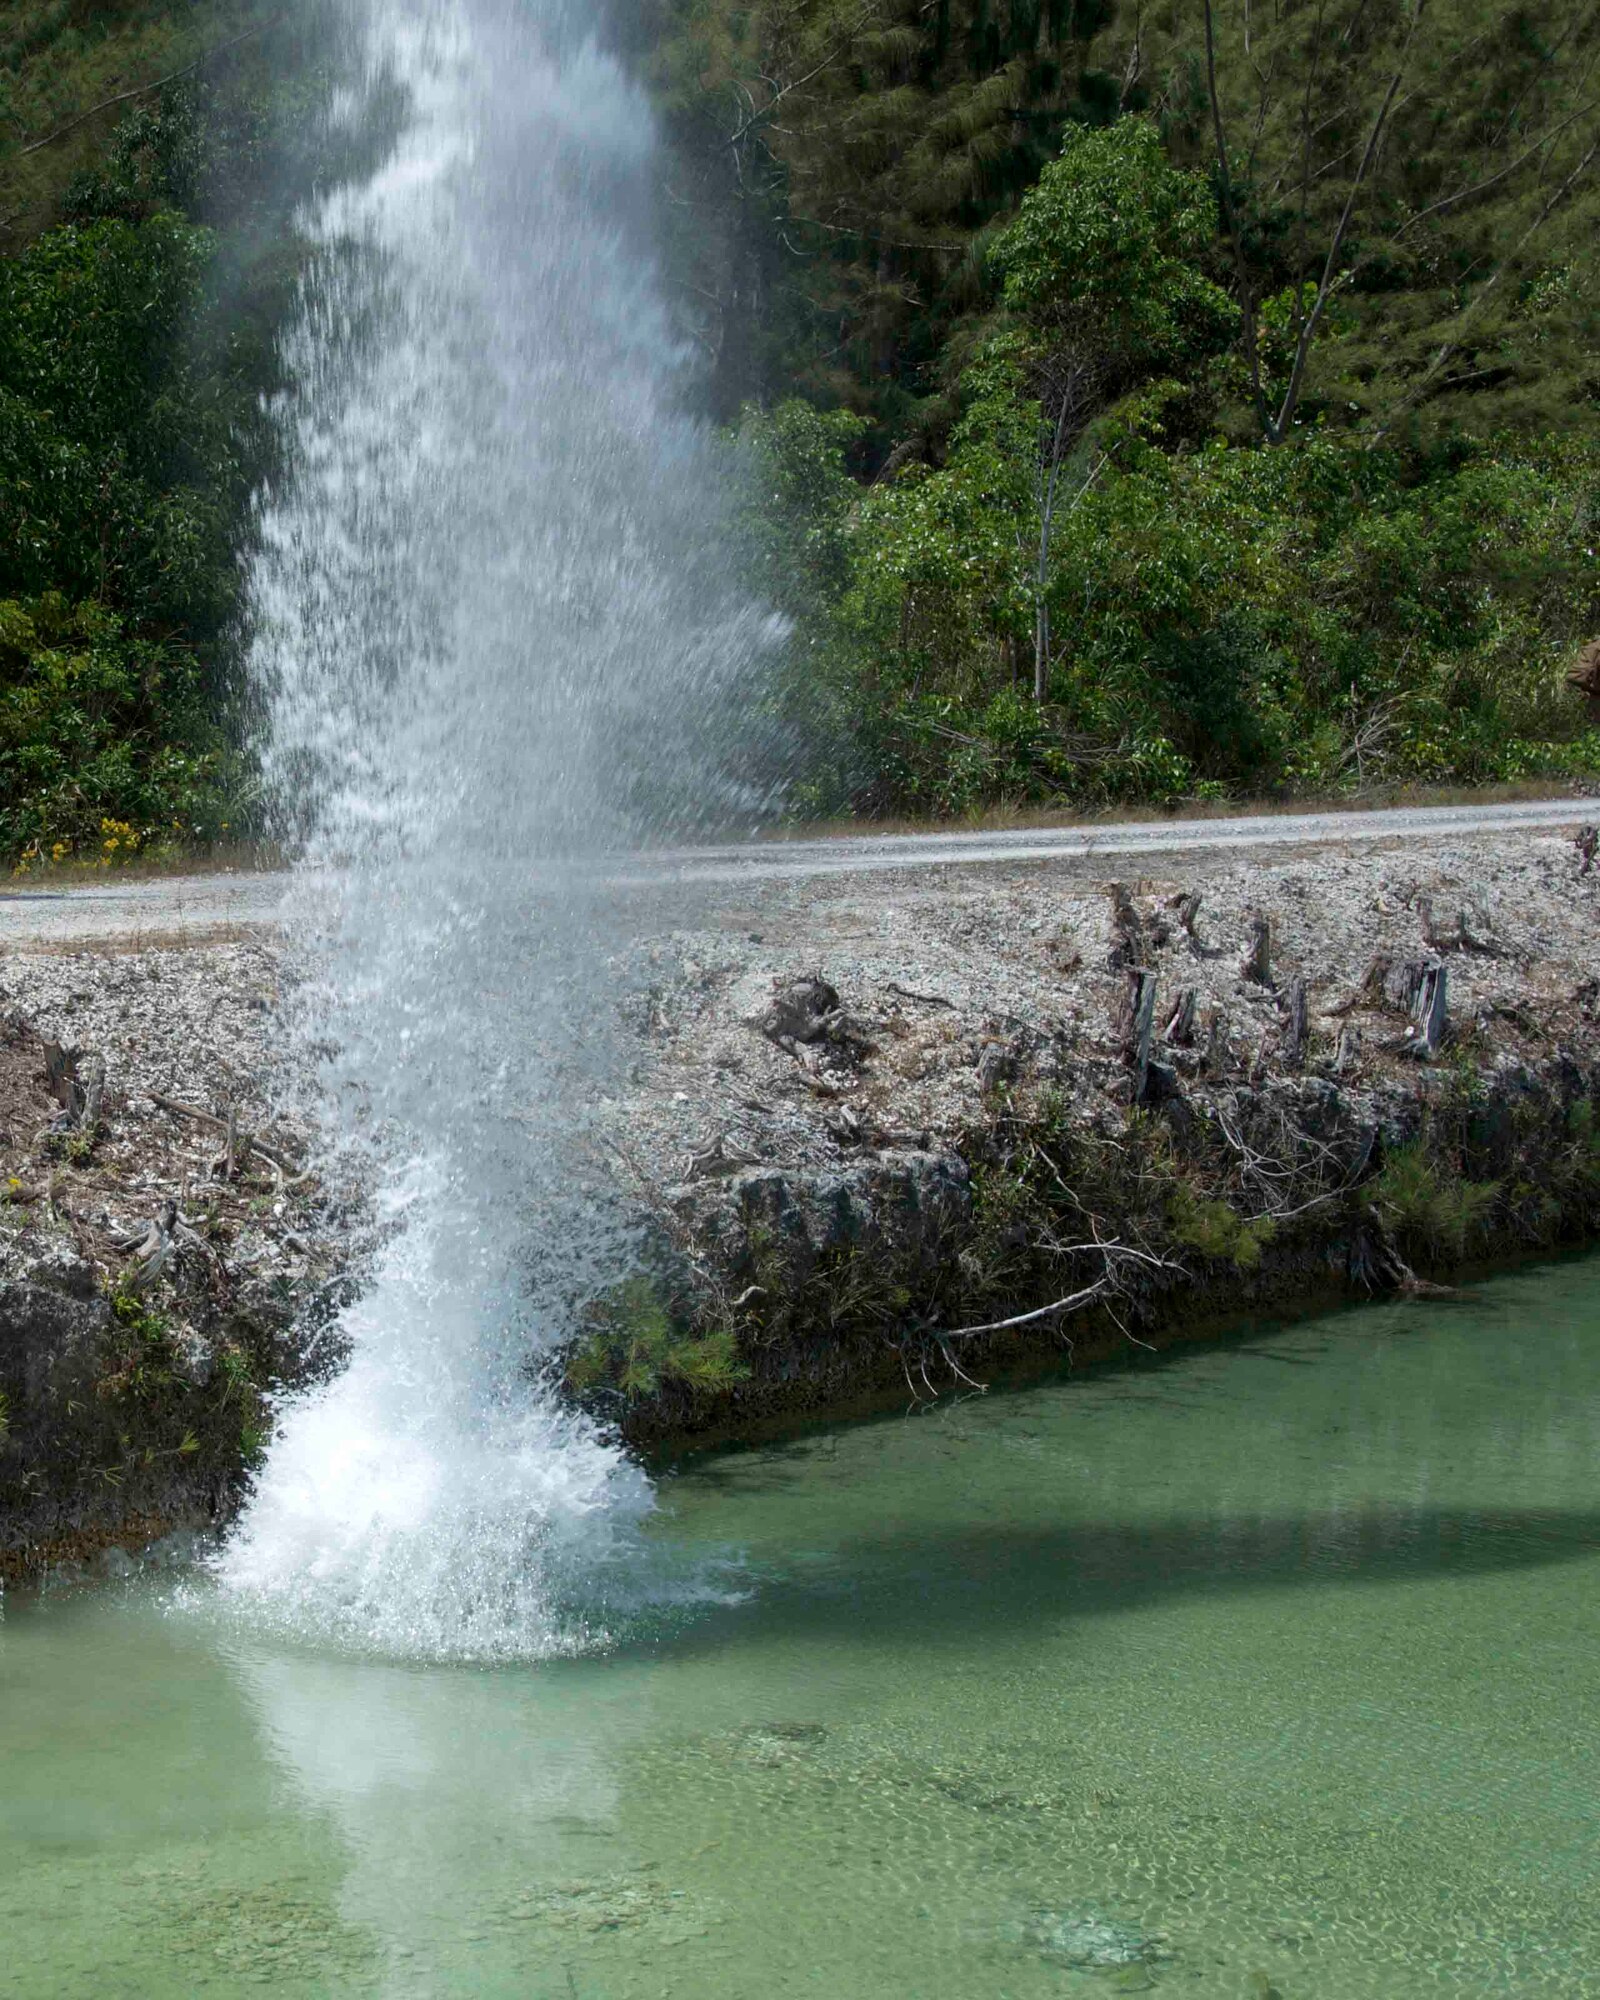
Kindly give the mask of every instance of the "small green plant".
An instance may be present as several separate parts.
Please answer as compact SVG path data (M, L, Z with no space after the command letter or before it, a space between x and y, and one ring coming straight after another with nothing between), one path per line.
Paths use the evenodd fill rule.
M247 1358L236 1346L223 1348L217 1358L217 1371L222 1384L222 1403L226 1404L236 1390L248 1390L255 1387Z
M680 1327L652 1278L638 1273L608 1293L591 1309L596 1326L574 1349L565 1368L568 1385L577 1392L613 1386L632 1401L654 1395L667 1381L676 1381L701 1394L720 1394L749 1373L739 1358L734 1331L725 1327L696 1335Z
M173 1370L176 1359L169 1322L125 1282L111 1292L109 1301L114 1327L122 1337L115 1345L111 1366L100 1382L98 1394L114 1402L127 1396L150 1397L171 1389L178 1380Z
M1254 1270L1259 1266L1263 1251L1276 1237L1277 1225L1271 1216L1243 1217L1224 1200L1199 1197L1187 1184L1179 1181L1168 1196L1168 1221L1175 1241L1209 1259L1232 1262L1241 1270Z
M1471 1239L1482 1230L1502 1190L1499 1181L1476 1182L1446 1173L1432 1158L1425 1138L1419 1138L1393 1150L1366 1191L1367 1202L1398 1235L1434 1254L1456 1257L1463 1255Z

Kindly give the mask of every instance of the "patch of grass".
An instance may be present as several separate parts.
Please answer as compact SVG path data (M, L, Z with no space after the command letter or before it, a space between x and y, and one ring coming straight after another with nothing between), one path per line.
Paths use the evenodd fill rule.
M177 1357L168 1320L131 1289L121 1285L111 1293L109 1301L115 1330L121 1337L115 1341L110 1366L98 1385L98 1393L108 1401L121 1401L130 1397L144 1401L156 1399L182 1384L174 1369Z

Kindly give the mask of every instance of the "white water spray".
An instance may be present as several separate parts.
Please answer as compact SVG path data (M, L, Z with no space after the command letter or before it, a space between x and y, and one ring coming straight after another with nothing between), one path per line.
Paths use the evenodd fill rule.
M258 664L274 709L269 771L299 820L308 862L294 906L310 972L304 1031L321 1051L329 1141L364 1146L393 1226L375 1281L345 1320L352 1358L335 1382L290 1406L218 1571L230 1593L295 1628L405 1653L482 1658L574 1650L635 1590L634 1531L652 1502L648 1483L611 1443L538 1383L538 1362L571 1336L573 1304L619 1270L626 1244L583 1154L583 1113L611 1072L613 915L584 854L646 840L719 785L713 738L765 636L720 576L707 446L679 405L683 358L663 311L642 225L652 146L646 105L563 0L370 0L352 26L362 48L352 118L396 95L404 129L380 171L311 218L320 251L292 347L291 474L268 504L255 583Z

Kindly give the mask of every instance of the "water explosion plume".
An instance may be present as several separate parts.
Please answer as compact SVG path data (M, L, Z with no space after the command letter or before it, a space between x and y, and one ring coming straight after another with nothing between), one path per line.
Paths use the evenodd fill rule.
M345 1319L351 1359L335 1382L289 1405L218 1571L230 1594L298 1629L433 1657L534 1655L582 1647L637 1583L632 1538L652 1499L647 1481L589 1422L540 1385L540 1364L572 1336L574 1305L620 1270L626 1239L583 1155L583 1112L609 1076L618 918L585 856L643 842L729 800L723 725L764 647L765 625L723 575L707 440L683 408L684 355L664 311L649 250L650 117L637 92L562 0L370 0L349 24L359 51L348 116L400 103L400 136L370 179L328 197L308 221L318 250L291 345L290 476L266 504L254 586L257 666L273 717L267 768L306 854L292 916L307 969L301 1033L318 1053L328 1143L363 1148L391 1228L374 1282Z

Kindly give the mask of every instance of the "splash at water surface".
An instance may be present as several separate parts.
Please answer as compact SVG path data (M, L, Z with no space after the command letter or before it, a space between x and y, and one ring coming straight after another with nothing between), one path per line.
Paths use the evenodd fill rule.
M615 1446L541 1383L582 1302L624 1267L628 1240L583 1143L584 1112L612 1073L618 919L585 855L641 843L731 803L718 731L763 649L767 628L725 577L707 444L684 405L685 358L663 306L649 246L650 116L635 87L592 37L593 12L550 0L374 0L349 16L357 82L343 110L354 121L398 103L401 133L370 180L328 197L308 221L317 252L291 347L290 476L266 504L254 585L257 668L272 711L268 772L306 858L291 912L305 967L299 1032L318 1055L328 1145L360 1154L390 1231L373 1281L344 1324L351 1360L334 1382L290 1405L218 1570L233 1598L303 1630L413 1654L504 1658L580 1649L643 1587L631 1553L651 1488Z

